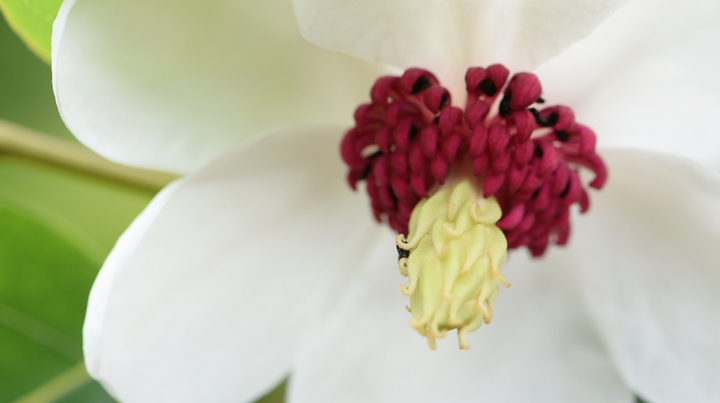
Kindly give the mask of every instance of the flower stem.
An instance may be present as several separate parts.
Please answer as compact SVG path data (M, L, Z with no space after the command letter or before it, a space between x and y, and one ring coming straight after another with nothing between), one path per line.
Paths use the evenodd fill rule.
M55 166L108 181L155 193L180 176L172 173L149 170L131 167L111 162L78 144L47 135L4 121L0 120L0 154L12 155Z

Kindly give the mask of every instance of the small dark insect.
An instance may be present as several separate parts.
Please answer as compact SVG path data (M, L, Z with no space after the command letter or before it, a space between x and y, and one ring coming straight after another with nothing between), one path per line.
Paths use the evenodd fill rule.
M398 260L409 257L410 251L408 250L403 249L396 245L396 247L398 254Z

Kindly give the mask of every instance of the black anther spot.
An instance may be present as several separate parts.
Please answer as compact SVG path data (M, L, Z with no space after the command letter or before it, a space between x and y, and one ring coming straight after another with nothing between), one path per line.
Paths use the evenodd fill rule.
M533 153L536 157L542 157L543 155L543 149L536 145L534 148Z
M510 107L511 100L511 93L507 93L503 98L499 106L499 112L502 117L509 115L512 111Z
M529 110L533 115L535 119L536 123L542 127L548 127L553 125L554 123L540 115L540 113L534 108L529 108ZM557 115L552 115L555 116Z
M477 89L489 96L493 96L497 93L497 88L493 81L488 78L479 83L477 87Z
M568 194L570 189L571 180L569 178L568 180L565 187L560 196L561 198L565 198Z
M448 94L446 93L444 93L441 98L440 104L439 107L442 108L448 100Z
M544 121L544 118L541 117L537 109L535 108L528 108L528 109L533 115L537 123L542 126L542 122Z
M537 98L536 103L541 104L545 103L545 101L542 97L538 97L538 100Z
M394 203L397 203L398 199L392 187L388 187L388 192L391 198L393 199Z
M371 166L367 166L363 171L358 180L365 180L369 174L372 168Z
M569 140L570 135L565 131L563 130L559 130L555 133L559 141L564 142L570 141Z
M408 250L403 249L396 245L396 247L398 255L398 260L409 257L410 251Z
M437 116L433 119L433 123L437 125L439 124L439 116Z
M557 114L556 113L552 113L554 114L551 114L548 120L548 126L553 126L557 123L559 118Z
M415 125L411 125L409 132L409 138L412 139L418 134L418 130L416 126Z
M428 88L433 85L432 84L426 77L422 76L417 79L412 88L411 93L411 94L415 94Z
M377 151L365 158L371 160L376 158L382 155L383 155L382 149Z

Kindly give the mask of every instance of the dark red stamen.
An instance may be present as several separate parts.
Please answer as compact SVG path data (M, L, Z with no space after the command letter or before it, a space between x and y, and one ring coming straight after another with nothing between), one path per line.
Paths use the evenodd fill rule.
M589 209L589 198L577 172L581 166L595 172L595 178L589 186L600 189L607 178L606 166L595 152L596 137L592 130L575 122L573 111L564 105L550 106L539 110L531 106L544 103L540 82L533 73L517 73L508 82L509 72L504 66L497 64L484 68L469 68L465 76L467 96L464 110L453 106L451 95L430 72L418 68L408 69L401 77L389 76L379 78L371 90L372 103L359 106L355 113L356 126L347 132L341 144L341 155L350 168L348 180L354 190L359 180L366 180L374 215L378 221L387 220L393 229L406 234L409 218L416 203L445 181L449 168L470 161L474 174L482 181L484 197L495 196L504 212L497 225L505 232L509 248L527 246L534 256L542 256L549 243L566 244L570 234L570 205L578 204L582 213Z

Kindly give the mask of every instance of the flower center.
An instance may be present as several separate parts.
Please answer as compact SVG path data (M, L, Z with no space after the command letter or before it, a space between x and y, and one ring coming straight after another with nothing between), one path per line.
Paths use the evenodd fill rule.
M568 106L556 105L543 108L542 87L537 77L530 73L516 73L508 82L509 72L504 66L498 64L483 68L469 68L466 74L466 100L464 109L453 106L451 95L429 71L415 68L408 69L400 76L386 76L378 79L371 90L371 103L362 105L355 111L355 126L345 134L341 146L342 157L349 167L348 181L354 190L360 180L365 180L375 219L386 222L400 234L408 234L407 244L399 237L398 250L401 256L401 272L406 263L411 287L404 292L411 296L414 327L427 336L431 344L448 329L458 328L462 348L466 347L464 335L490 317L492 301L497 293L483 294L484 282L503 281L499 274L500 260L487 263L486 275L475 291L458 296L459 306L446 301L459 280L452 273L462 273L467 263L461 259L444 262L432 232L429 238L413 224L413 216L424 216L422 212L436 195L446 201L465 180L481 190L481 194L468 196L464 203L447 201L445 217L439 228L449 234L453 231L451 210L460 217L470 211L466 200L477 200L477 206L498 205L502 213L498 221L483 225L504 236L501 242L497 236L483 238L475 247L467 243L469 229L457 232L456 245L463 245L463 252L447 252L454 256L481 256L489 242L512 249L526 246L534 257L543 255L549 244L566 245L570 235L570 206L578 204L582 213L589 209L589 197L577 171L583 167L595 172L589 187L602 188L607 176L605 165L595 151L596 136L592 130L576 122L573 111ZM422 281L412 270L443 275L422 275L427 288L441 287L441 299L449 304L443 308L439 301L430 308L422 308L426 292L417 297L413 287L421 287ZM473 313L461 307L480 296L485 296L484 307L475 300L478 312ZM445 180L471 170L450 188ZM436 248L432 255L428 246L421 250L423 242ZM451 249L450 237L441 243ZM429 267L442 266L438 271Z
M510 287L499 271L506 259L507 244L504 234L496 225L501 216L500 206L494 198L483 199L475 181L465 178L452 186L444 186L427 199L420 201L410 217L408 238L398 234L397 245L400 258L398 263L401 273L409 279L409 286L401 286L401 292L410 298L411 326L428 339L431 348L435 350L435 338L443 338L449 329L458 329L459 348L468 349L466 335L492 320L492 304L499 291L498 282Z

